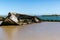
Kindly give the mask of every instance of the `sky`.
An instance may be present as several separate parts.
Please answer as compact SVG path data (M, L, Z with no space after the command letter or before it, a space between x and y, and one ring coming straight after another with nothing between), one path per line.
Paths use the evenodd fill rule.
M56 14L60 14L60 0L0 0L0 15L8 15L9 12L14 12L23 14L34 15L45 15Z

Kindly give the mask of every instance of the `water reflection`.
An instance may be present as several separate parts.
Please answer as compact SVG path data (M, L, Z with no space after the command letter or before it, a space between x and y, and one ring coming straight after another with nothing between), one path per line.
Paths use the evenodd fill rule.
M7 35L9 40L11 40L12 34L11 36L13 29L16 27L12 26L5 26L1 28L3 29L3 30Z
M0 27L0 40L60 40L60 22L44 22L40 23L34 24L22 26L4 26Z
M22 28L23 30L23 27L17 26L4 26L0 27L0 39L7 40L17 40L18 38L17 39L18 36L17 34L19 29L19 32ZM19 38L19 40L20 40L20 39Z
M3 28L0 27L0 40L8 40L8 37L6 33L3 29Z

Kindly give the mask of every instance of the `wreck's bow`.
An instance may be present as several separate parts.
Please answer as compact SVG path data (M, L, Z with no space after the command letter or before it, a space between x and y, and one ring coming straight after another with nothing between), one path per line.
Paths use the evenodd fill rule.
M2 23L2 25L13 25L13 24L17 25L18 24L18 20L16 16L14 14L10 13L9 13L7 17L6 17Z

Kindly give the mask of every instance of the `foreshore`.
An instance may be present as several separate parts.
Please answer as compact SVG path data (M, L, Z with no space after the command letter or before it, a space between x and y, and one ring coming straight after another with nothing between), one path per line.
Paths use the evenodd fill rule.
M3 26L1 27L0 25L0 39L3 40L56 40L54 39L59 40L60 40L60 22L42 22L40 23L35 23L21 26Z

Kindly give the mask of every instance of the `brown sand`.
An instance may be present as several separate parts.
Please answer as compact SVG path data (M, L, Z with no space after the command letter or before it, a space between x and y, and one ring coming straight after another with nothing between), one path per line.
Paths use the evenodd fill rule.
M1 26L0 29L0 40L60 40L60 22L41 22L43 23L38 23L32 24L21 26Z

